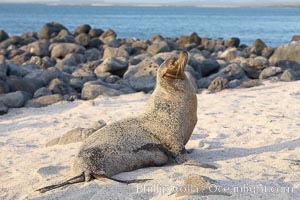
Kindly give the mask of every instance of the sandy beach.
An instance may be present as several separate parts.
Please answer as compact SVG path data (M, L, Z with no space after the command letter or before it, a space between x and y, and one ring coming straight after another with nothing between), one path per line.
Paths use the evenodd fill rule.
M261 86L245 89L224 90L218 93L210 93L206 90L197 95L198 99L198 121L191 138L187 145L187 149L194 149L190 155L190 159L214 165L217 169L204 168L182 165L171 165L160 167L153 167L120 174L114 177L126 180L138 178L154 179L145 183L125 185L108 180L96 180L86 183L81 183L42 194L34 191L38 188L57 183L72 177L70 167L81 143L44 147L47 142L64 134L68 131L77 127L88 127L97 120L103 120L109 123L140 113L150 94L139 93L110 97L101 96L93 100L86 101L78 100L71 102L61 102L42 108L29 108L11 109L8 114L0 117L0 199L300 199L300 166L289 160L300 160L300 103L300 81L286 83L280 82L274 83L266 82ZM208 177L216 182L210 186L211 191L222 190L218 195L181 195L178 191L183 185L186 178L191 175L199 175Z

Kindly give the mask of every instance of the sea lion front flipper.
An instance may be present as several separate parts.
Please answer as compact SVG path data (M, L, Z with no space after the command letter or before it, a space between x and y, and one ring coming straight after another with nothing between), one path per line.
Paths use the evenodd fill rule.
M207 163L203 163L193 160L189 160L183 163L182 164L182 165L191 166L195 166L204 168L217 169L218 167L212 164Z
M74 184L76 183L85 182L85 176L83 172L82 174L81 174L70 179L66 181L59 184L50 185L36 190L37 191L41 193L44 193L51 190L62 187L66 185Z

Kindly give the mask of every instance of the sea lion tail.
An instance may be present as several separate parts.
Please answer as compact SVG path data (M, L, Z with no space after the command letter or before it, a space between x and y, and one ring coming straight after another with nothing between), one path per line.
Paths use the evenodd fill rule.
M37 191L41 193L44 193L51 190L62 187L66 185L74 184L76 183L85 182L85 176L83 172L82 174L81 174L70 179L66 181L59 184L50 185L36 190Z

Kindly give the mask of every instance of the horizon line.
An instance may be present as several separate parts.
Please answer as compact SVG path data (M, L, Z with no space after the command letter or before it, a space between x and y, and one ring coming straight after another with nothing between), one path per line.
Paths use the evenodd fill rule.
M0 4L25 5L23 4L36 5L41 5L58 6L63 5L70 6L74 5L74 6L78 5L79 7L80 5L87 6L119 6L142 7L192 7L215 8L243 8L249 7L247 8L266 7L300 7L300 2L298 3L294 2L278 3L277 2L271 3L230 3L226 4L222 3L207 3L203 4L199 3L146 3L121 2L83 2L63 2L59 1L55 2L48 1L42 2L30 1L32 2L18 2L14 1L10 2L4 2L0 0Z

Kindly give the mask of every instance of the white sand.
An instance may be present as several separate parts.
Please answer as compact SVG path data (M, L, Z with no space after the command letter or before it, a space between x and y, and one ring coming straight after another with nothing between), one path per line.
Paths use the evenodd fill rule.
M290 163L287 159L300 159L300 81L287 83L267 83L263 86L246 89L227 90L214 94L203 93L198 95L198 122L187 148L196 149L190 155L191 159L215 165L219 168L215 170L189 166L177 165L142 169L115 176L121 179L150 178L155 179L144 184L137 184L125 185L106 180L95 180L88 183L82 183L48 192L42 195L33 190L47 185L56 183L71 177L70 168L72 160L78 149L80 143L61 145L45 148L44 144L48 141L59 136L76 127L87 127L97 120L102 119L109 123L140 112L149 96L141 93L134 94L117 97L100 97L92 101L63 102L43 108L29 108L13 109L6 115L0 117L0 199L178 199L171 187L180 187L186 177L190 174L197 174L206 176L217 181L217 185L232 193L231 197L220 195L209 195L206 199L300 199L300 167ZM201 196L182 196L183 199L197 199ZM141 189L144 185L148 190Z

